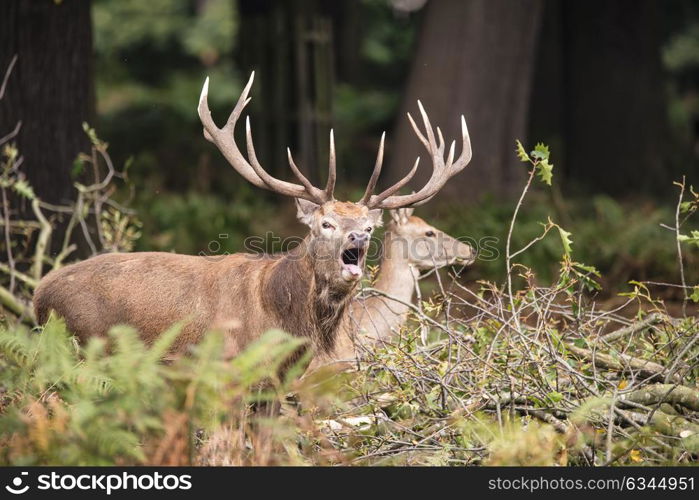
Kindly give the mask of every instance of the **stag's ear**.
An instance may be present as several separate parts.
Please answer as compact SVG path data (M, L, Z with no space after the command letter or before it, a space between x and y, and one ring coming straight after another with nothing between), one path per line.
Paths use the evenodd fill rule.
M369 216L372 221L374 227L381 227L383 224L383 210L381 209L372 209L370 210L369 211Z
M299 221L309 226L311 226L313 222L313 217L316 211L319 209L320 205L310 201L303 199L297 198L295 199L297 210L297 217Z

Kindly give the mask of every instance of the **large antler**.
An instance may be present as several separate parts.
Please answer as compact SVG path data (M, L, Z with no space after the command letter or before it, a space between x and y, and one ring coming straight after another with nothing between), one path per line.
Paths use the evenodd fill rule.
M393 195L411 180L417 169L420 158L418 157L411 171L401 180L378 195L372 195L375 186L381 171L383 155L383 146L384 138L382 137L375 167L364 195L359 202L371 208L394 209L409 206L416 206L429 200L442 188L451 177L459 172L470 162L472 155L470 140L464 116L461 116L462 140L462 152L458 159L454 162L455 146L455 141L452 141L445 163L444 154L445 143L441 131L437 126L438 144L428 117L419 99L418 105L426 130L427 138L420 131L409 112L407 116L416 134L431 157L433 166L432 176L424 187L420 191L405 195Z
M330 152L328 181L325 189L320 189L314 186L310 182L299 170L293 161L290 151L287 149L290 168L301 183L301 185L277 179L266 172L257 159L253 144L249 116L246 120L246 138L249 163L243 156L235 143L234 134L235 125L242 111L251 99L248 95L254 79L253 72L228 119L224 127L219 129L213 121L208 105L208 96L209 78L207 77L203 86L198 106L198 113L204 128L204 135L207 140L214 143L234 169L255 186L273 191L288 196L305 199L320 204L332 200L336 176L335 150L333 132L330 132Z

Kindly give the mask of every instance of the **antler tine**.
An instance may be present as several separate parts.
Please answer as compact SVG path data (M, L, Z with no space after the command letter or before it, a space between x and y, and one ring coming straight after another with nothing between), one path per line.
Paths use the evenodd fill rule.
M199 100L197 111L203 126L203 133L205 138L210 142L214 142L213 136L210 131L213 129L218 130L218 129L212 119L210 110L208 106L208 99L209 77L207 76L203 85Z
M314 187L303 173L299 170L294 161L292 155L291 151L289 147L287 147L287 154L289 165L293 173L306 188L309 191L313 191Z
M249 118L246 121L246 139L249 162L243 156L235 142L234 135L235 126L244 108L252 100L248 96L254 80L254 71L250 77L228 119L224 127L218 128L212 118L208 103L209 77L205 80L200 97L198 107L198 113L204 129L204 135L206 139L214 143L234 169L255 186L273 191L285 195L304 199L318 203L323 203L328 200L325 191L314 187L293 165L292 169L303 185L292 183L275 178L266 172L257 159L253 144Z
M444 149L445 143L441 131L437 129L439 144L435 139L435 135L426 112L420 101L417 102L425 126L426 138L417 126L408 112L408 118L418 138L422 143L432 159L433 168L431 177L424 187L416 193L412 193L408 195L392 195L404 185L403 180L399 182L399 187L394 186L385 191L378 196L371 197L367 205L373 208L393 209L421 204L434 197L450 178L465 168L472 158L472 150L465 118L461 115L462 141L462 151L458 159L454 162L455 148L455 141L451 143L445 164ZM407 177L412 177L417 166L415 166ZM386 191L391 191L387 196Z
M263 188L268 188L242 155L234 141L232 131L227 129L233 129L240 114L250 100L247 96L254 79L254 72L252 72L249 81L240 96L230 116L226 125L223 129L219 129L214 122L208 104L209 76L205 80L200 96L197 110L204 129L204 135L207 140L214 143L234 169L255 186Z
M246 140L248 157L251 165L256 174L261 178L267 188L281 194L297 197L301 197L302 193L305 189L300 186L281 181L268 174L260 164L256 156L253 143L249 115L246 119Z
M443 136L443 135L439 126L436 127L439 141L438 148L438 149L443 152L443 150L445 143Z
M462 142L462 154L459 159L460 161L464 161L465 164L460 168L464 168L470 161L472 157L472 152L470 138L465 118L463 114L461 116Z
M416 172L420 161L420 157L417 157L413 167L409 173L399 181L375 197L374 196L368 206L373 207L387 208L382 205L383 201L398 191L404 186L412 179Z
M379 178L382 168L384 152L385 134L385 130L382 134L374 168L366 189L362 197L358 203L365 204L369 201L373 193Z
M416 124L410 113L408 111L407 116L407 117L413 129L413 130L426 149L429 151L429 144L427 140L423 135Z
M446 167L449 168L452 164L454 159L455 147L455 143L454 139L451 143L449 151L447 158Z
M436 149L437 147L435 139L434 131L431 125L427 114L420 100L417 100L418 107L420 112L422 116L423 121L427 134L428 140L432 150Z
M332 200L334 197L334 190L336 182L336 154L333 129L331 129L329 135L329 166L328 177L326 186L325 190L326 196L328 200Z
M246 105L250 102L251 98L248 96L254 81L255 72L253 70L250 77L243 90L241 94L224 127L225 128L229 127L229 126L233 127Z

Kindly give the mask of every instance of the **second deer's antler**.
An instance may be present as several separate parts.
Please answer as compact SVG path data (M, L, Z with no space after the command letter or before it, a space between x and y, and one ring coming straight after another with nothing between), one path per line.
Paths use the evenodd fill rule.
M429 154L432 161L432 176L426 184L420 191L406 195L393 195L411 180L417 169L420 157L418 157L411 171L402 179L378 195L372 195L381 170L383 153L383 136L374 170L364 195L359 203L363 204L371 208L395 209L402 207L419 205L431 199L446 183L453 176L465 168L472 158L472 152L469 134L464 116L461 116L462 140L462 152L458 159L454 160L455 148L455 140L451 144L445 161L444 156L445 142L440 128L436 127L438 142L436 140L434 131L422 104L418 99L418 105L426 131L427 137L422 134L409 112L407 115L413 129Z
M204 128L204 137L215 144L234 169L255 186L296 198L300 198L320 204L333 200L333 195L336 179L336 157L333 130L330 131L329 172L327 183L324 189L316 188L297 167L288 148L287 152L289 165L300 184L293 183L278 179L266 172L257 159L253 143L249 117L246 120L246 140L248 160L244 158L235 142L234 131L238 118L250 100L249 94L254 78L253 72L223 128L218 128L212 119L208 104L208 94L209 78L205 81L199 101L198 113ZM440 128L436 128L437 138L421 103L418 99L418 104L425 128L427 136L422 134L409 112L408 118L416 134L429 154L432 161L432 176L421 190L407 195L395 195L398 191L410 181L416 173L420 158L418 157L409 173L399 181L379 194L373 194L381 172L384 150L385 132L382 136L374 169L363 196L358 203L371 208L393 209L422 204L435 196L451 177L461 171L469 162L472 156L470 140L464 117L461 115L462 137L462 152L458 159L454 160L456 142L452 141L446 160L444 160L445 144Z

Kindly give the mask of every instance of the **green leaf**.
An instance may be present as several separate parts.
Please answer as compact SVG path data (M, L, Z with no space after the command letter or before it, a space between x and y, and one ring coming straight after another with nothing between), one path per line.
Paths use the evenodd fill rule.
M519 140L516 140L516 150L515 150L518 157L522 162L531 162L531 160L529 156L526 152L522 144Z
M553 164L550 164L547 159L543 159L536 164L537 173L543 182L551 187L552 181L552 176Z
M543 143L538 143L535 148L530 154L532 158L536 160L543 161L548 161L550 155L550 151L548 146Z
M580 338L578 338L574 340L573 343L576 347L582 348L586 348L587 346L587 345L584 339Z
M134 158L133 156L129 156L124 163L123 170L123 174L126 174L131 166L132 166L134 162Z
M31 186L27 181L23 179L18 179L12 186L15 192L20 195L32 201L36 197Z
M692 293L689 297L693 302L698 303L699 301L699 285L698 285L694 287Z
M547 394L547 399L554 404L559 402L563 400L564 397L562 393L555 391L554 391Z
M557 226L565 254L569 256L572 252L572 244L573 242L571 238L572 234L564 229L557 225Z
M71 178L75 179L79 177L84 171L84 163L80 158L76 158L73 163L70 174Z
M699 247L699 230L692 230L690 235L681 234L677 236L678 241L690 244L691 245L695 245Z
M594 266L581 263L577 262L573 262L572 265L577 268L588 273L590 273L598 277L602 276L601 275L599 271Z
M686 202L682 202L680 205L680 209L681 213L685 213L690 211L694 205L694 203L690 201Z

